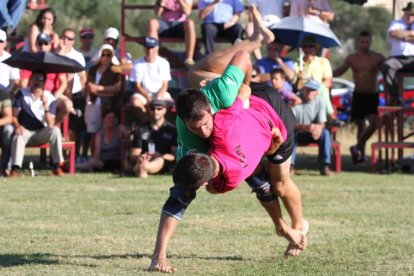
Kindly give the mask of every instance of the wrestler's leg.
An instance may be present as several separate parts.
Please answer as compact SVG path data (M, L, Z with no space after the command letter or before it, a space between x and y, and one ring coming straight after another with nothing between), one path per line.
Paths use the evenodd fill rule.
M251 53L254 49L258 49L263 44L268 44L274 40L274 35L270 30L266 28L259 13L255 10L253 14L254 32L250 38L218 51L216 51L195 64L189 71L189 83L195 88L200 88L200 83L206 79L210 80L218 77L222 74L229 64L235 60L234 58L235 54L241 51L245 51Z

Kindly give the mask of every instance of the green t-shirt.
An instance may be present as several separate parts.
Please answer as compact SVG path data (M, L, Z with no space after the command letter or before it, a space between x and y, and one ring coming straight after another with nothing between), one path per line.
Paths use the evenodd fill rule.
M206 95L210 102L212 112L215 113L220 110L231 106L234 102L238 94L239 89L244 79L244 73L238 66L229 65L226 69L221 77L213 80L200 90ZM180 160L189 150L193 149L199 152L207 152L209 148L209 140L201 138L190 132L182 120L177 115L176 123L178 138L177 160Z

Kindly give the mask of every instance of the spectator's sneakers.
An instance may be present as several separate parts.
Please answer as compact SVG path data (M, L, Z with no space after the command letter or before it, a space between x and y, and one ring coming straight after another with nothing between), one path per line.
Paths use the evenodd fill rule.
M20 171L19 169L14 168L10 171L9 176L12 177L19 177L24 176Z
M54 163L53 168L51 172L51 175L56 176L63 176L64 174L64 172L62 168L63 166L63 164L55 164Z
M329 165L323 165L320 170L320 174L323 176L331 176L332 174L331 169L330 171Z
M59 167L54 169L51 171L51 174L54 176L64 176L64 174L63 170Z
M0 177L9 177L10 175L9 176L9 171L5 169L0 169Z

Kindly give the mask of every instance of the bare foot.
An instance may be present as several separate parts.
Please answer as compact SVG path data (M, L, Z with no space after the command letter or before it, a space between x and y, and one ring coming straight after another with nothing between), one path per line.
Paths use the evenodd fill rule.
M170 265L169 265L167 261L159 262L161 261L152 261L149 268L148 267L148 271L153 272L160 272L169 273L173 273L177 271L177 268L175 268Z
M293 228L288 227L288 228L283 235L289 242L289 244L291 244L297 247L298 249L303 250L306 248L307 244L307 239L306 235L303 234L302 231L293 229Z
M290 242L285 251L283 257L286 258L294 256L297 256L306 248L307 244L307 240L306 235L309 230L309 224L307 220L303 220L303 225L302 229L298 230L293 230L295 231L299 231L300 233L304 238L304 240L299 242L299 243ZM296 235L295 238L297 238Z
M249 38L252 40L258 40L263 45L271 43L275 38L273 32L268 29L264 24L262 18L260 14L255 6L252 6L251 11L253 16L253 20L254 30L253 35Z

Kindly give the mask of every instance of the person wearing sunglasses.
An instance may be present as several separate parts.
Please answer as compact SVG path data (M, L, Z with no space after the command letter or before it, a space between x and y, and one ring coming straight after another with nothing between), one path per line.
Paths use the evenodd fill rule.
M47 73L43 88L53 94L57 100L58 104L58 111L56 115L55 121L56 125L60 124L63 121L64 117L68 115L69 111L73 109L73 105L69 98L64 95L68 85L66 73ZM36 38L36 42L37 52L47 52L52 50L52 38L48 34L44 33L40 33ZM22 69L20 74L21 78L20 86L23 88L27 88L29 85L30 78L33 73L29 70L24 70Z
M265 57L261 59L257 60L255 64L260 68L260 77L261 81L263 81L271 83L271 78L270 73L275 69L282 69L286 77L286 81L284 87L286 90L293 91L292 85L292 81L294 77L294 63L290 58L282 56L286 46L276 40L266 46L267 53Z
M95 64L89 70L87 76L87 81L85 89L86 93L85 120L87 132L89 134L91 141L90 145L92 154L94 153L95 144L94 143L96 133L102 128L102 115L107 109L119 110L119 96L121 85L121 81L122 75L111 70L111 66L119 64L118 60L114 55L114 48L108 44L103 44L99 50L96 56L92 59Z
M72 73L67 73L66 75L68 82L68 87L65 94L67 95L65 101L67 103L66 110L69 116L69 131L70 139L76 142L76 158L80 159L80 153L81 145L85 145L86 126L84 121L85 95L85 86L87 77L85 69L82 71L74 74ZM65 56L76 61L84 67L85 67L86 63L82 54L74 48L76 37L76 32L70 28L66 28L61 33L61 42L58 50L58 54ZM85 150L83 150L83 156L87 155L86 154ZM87 149L87 146L82 147Z
M94 29L90 28L82 28L84 29L80 30L79 35L81 45L78 50L82 53L85 59L86 65L86 70L87 70L93 65L91 61L91 60L97 53L98 49L93 46L94 38L95 36Z
M56 22L56 15L55 11L51 8L48 8L41 10L36 18L35 22L30 25L24 40L24 44L23 51L37 52L40 50L37 46L37 38L40 33L46 34L50 36L51 44L52 49L56 48L59 44L59 37L57 33L53 29Z
M39 71L34 71L31 75L28 87L20 89L17 93L13 105L13 122L15 133L12 141L11 152L12 156L11 160L12 168L10 176L14 177L22 175L21 169L23 162L26 144L40 145L39 144L49 143L51 152L53 166L52 170L52 174L56 176L61 176L64 174L62 168L64 160L62 149L62 135L60 127L56 126L55 120L57 104L56 99L51 92L44 89L44 84L46 80L46 73Z
M149 104L148 109L149 121L135 130L133 137L131 149L127 158L127 165L137 177L145 178L149 175L164 173L170 173L175 163L175 157L177 146L177 131L175 125L166 120L167 106L168 103L164 100L154 99Z
M303 53L303 57L296 62L294 66L295 76L293 82L295 85L297 91L301 90L307 80L312 79L320 83L319 95L324 100L328 121L328 125L335 126L339 126L340 124L339 120L337 120L332 103L330 99L329 90L332 84L332 76L333 74L330 62L327 58L317 56L320 46L317 42L315 36L309 35L304 37L301 46Z

